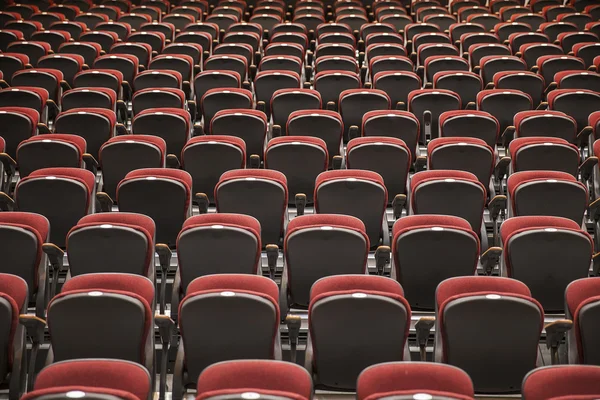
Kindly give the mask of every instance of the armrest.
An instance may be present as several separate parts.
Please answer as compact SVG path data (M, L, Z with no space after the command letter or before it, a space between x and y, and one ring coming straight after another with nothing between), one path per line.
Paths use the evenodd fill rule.
M353 125L351 126L350 127L348 133L348 139L350 140L360 137L360 131L358 126Z
M192 121L196 121L197 117L197 105L195 100L188 100L187 103L187 107L189 112L192 119Z
M480 257L480 264L481 264L485 274L489 276L492 274L494 268L499 262L503 250L499 247L489 247Z
M384 273L385 266L389 264L390 260L391 250L389 246L379 246L375 252L375 257L377 274L383 277Z
M488 205L488 209L490 213L490 217L492 220L496 220L500 214L501 210L505 209L507 204L507 197L503 195L495 195L490 201Z
M417 343L420 349L420 356L422 362L426 361L426 348L430 333L435 323L435 317L421 317L415 325Z
M591 219L596 222L600 219L600 199L597 199L588 205L588 217Z
M291 358L291 362L296 363L296 349L297 347L299 334L301 326L301 317L298 315L290 315L292 314L286 316L285 322L288 328L288 335L290 344Z
M585 142L589 137L589 136L593 134L593 128L590 126L585 126L577 135L577 142L580 143Z
M155 250L159 257L159 262L161 269L161 276L160 299L160 313L164 315L165 314L166 292L167 274L169 269L172 253L168 245L163 243L157 243L155 246Z
M558 87L558 86L557 82L551 82L547 87L544 92L544 95L547 96L549 92L550 92Z
M270 278L273 280L275 279L275 274L277 262L279 255L279 249L278 245L274 244L269 244L265 246L267 256L268 266Z
M590 179L593 172L594 166L598 164L598 157L594 156L590 156L580 165L579 170L581 174L582 179L584 182L589 180Z
M60 111L58 106L57 105L52 99L48 99L46 103L48 107L48 113L49 119L54 119L54 117L56 117Z
M41 246L43 251L47 256L51 267L53 271L52 278L52 283L51 287L50 298L55 296L58 284L58 279L60 271L63 269L64 251L59 247L54 244L50 243L45 243Z
M194 196L194 201L198 204L199 208L199 214L206 214L208 211L209 201L208 196L204 193L196 193Z
M248 168L255 169L261 168L260 167L260 165L261 161L260 156L256 154L251 154L249 160L249 164Z
M46 325L46 321L43 319L34 315L26 314L19 314L19 323L25 327L28 336L32 338L34 343L42 343L44 336L44 329Z
M127 107L126 103L122 100L117 100L116 105L117 111L117 115L121 117L120 118L121 122L125 122L127 119Z
M599 276L600 270L600 252L598 253L593 254L592 259L592 276Z
M43 134L50 134L51 132L49 128L43 123L38 123L37 126L38 132L40 135Z
M127 135L128 133L127 129L126 128L123 124L117 123L115 129L116 127L116 135L118 136Z
M474 102L468 102L465 108L465 110L476 110L477 108L476 103Z
M65 92L72 89L71 88L69 84L66 81L62 80L60 82L60 86L64 93Z
M432 139L431 135L432 115L431 111L427 110L423 112L423 129L422 134L424 135L423 137L424 141L428 136Z
M266 106L264 101L258 101L256 104L256 110L264 112L266 111Z
M501 136L502 142L506 149L507 148L508 148L509 143L511 142L513 138L516 131L516 128L513 126L508 126L504 131Z
M159 329L162 345L161 366L160 370L159 393L159 399L164 400L166 391L166 381L169 349L175 326L174 321L166 315L155 314L155 323Z
M180 163L177 156L174 154L167 154L166 159L166 163L165 161L166 168L177 169L181 168L180 167Z
M108 194L104 192L97 192L96 194L96 198L99 204L100 204L100 208L101 212L111 212L114 204L114 202Z
M494 169L494 176L497 181L499 181L505 176L506 176L508 168L512 160L511 157L506 156L501 158L495 166Z
M551 349L551 357L553 365L559 364L558 348L566 332L573 328L573 321L566 319L562 319L553 322L545 326L546 336L546 344L548 349Z
M343 157L339 155L337 155L333 157L332 162L332 169L337 170L338 170L342 169L343 159Z
M427 156L418 156L415 161L415 171L417 172L424 171L427 164Z
M129 101L131 98L132 90L130 85L128 81L122 81L121 85L123 93L123 98L125 101Z
M96 175L99 164L97 160L90 154L85 152L82 156L84 163L85 161L86 168Z
M306 194L302 193L299 193L295 195L295 203L297 212L297 216L300 216L304 215L305 208L307 201Z
M13 211L15 208L15 203L13 199L10 196L3 192L0 192L0 210L5 211Z
M495 86L493 82L490 82L486 84L485 89L486 90L494 89Z
M537 106L536 110L543 110L547 109L548 105L548 103L543 101Z
M4 80L0 80L0 89L4 89L9 87L8 83Z
M6 153L0 153L0 162L3 164L5 173L6 173L7 177L6 187L3 189L9 192L10 182L15 173L17 165L16 161Z
M272 136L273 138L282 136L281 135L281 133L282 129L280 125L273 125L272 128Z
M401 218L402 212L404 208L407 198L408 197L404 194L397 194L394 198L392 202L392 206L393 210L394 218L397 219Z
M395 109L401 111L406 111L406 104L403 102L400 101L396 103Z
M326 109L332 111L337 111L336 108L335 102L331 101L326 104Z

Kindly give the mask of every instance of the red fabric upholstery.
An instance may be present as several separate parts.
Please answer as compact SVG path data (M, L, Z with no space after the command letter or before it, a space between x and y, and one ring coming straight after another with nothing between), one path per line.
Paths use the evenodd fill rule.
M298 74L296 72L284 70L269 70L265 71L262 71L258 72L255 78L255 83L260 79L266 77L268 77L274 75L285 75L294 78L297 82L299 86L300 82L300 78Z
M360 79L357 73L352 72L348 71L336 70L329 70L327 71L321 71L316 74L314 80L315 87L317 86L318 80L323 79L329 76L341 76L339 75L351 77L357 81L359 86L360 86Z
M20 143L19 146L20 147L26 143L37 142L48 140L63 142L73 145L77 148L81 160L84 153L86 153L86 147L87 145L85 140L82 136L67 134L46 134L42 135L38 135L34 136Z
M55 363L45 368L37 375L34 387L35 391L65 386L86 387L118 390L134 394L138 400L146 400L152 390L150 386L150 378L145 368L138 364L126 361L107 359L81 359Z
M577 31L573 32L562 32L558 34L557 39L560 43L561 43L570 36L574 36L575 35L580 37L580 41L584 36L586 42L591 42L598 41L598 36L591 32L586 32ZM560 20L561 17L565 17L566 15L567 14L562 14L558 16L557 20L561 21Z
M582 70L585 70L585 65L582 59L581 59L577 57L566 55L545 55L538 58L536 63L540 71L542 71L544 66L547 62L549 62L557 60L571 60L580 62L582 67Z
M87 170L78 168L71 168L56 167L52 168L46 168L33 171L28 177L21 180L21 183L27 179L40 178L52 176L60 178L72 179L81 183L84 184L88 191L88 201L92 194L95 187L95 175L91 172Z
M150 64L150 68L152 69L152 62L160 60L169 59L175 59L184 60L189 66L189 74L182 77L183 81L187 81L193 78L193 72L194 62L193 58L189 55L185 54L161 54L154 58ZM160 33L158 32L152 32L154 33Z
M413 113L405 111L397 110L373 110L375 111L370 111L364 114L363 117L362 129L364 133L365 124L372 118L384 116L391 116L403 118L410 119L416 124L417 130L417 141L420 134L420 124L418 120Z
M96 51L96 57L100 56L102 49L100 44L95 42L81 42L77 41L75 42L69 42L61 43L59 47L59 53L62 53L63 49L64 48L72 45L81 46L91 47L95 49Z
M29 119L32 126L32 136L37 134L37 125L39 121L39 115L38 111L29 108L19 107L0 107L0 114L7 113L13 113L22 115Z
M465 143L471 145L484 146L493 156L494 152L494 149L487 145L485 141L477 138L463 137L442 137L434 139L430 142L427 149L428 157L432 157L431 156L435 150L441 147L449 145L455 145Z
M592 277L577 280L568 285L565 295L565 299L570 315L573 319L575 332L579 351L579 362L583 363L582 345L579 327L579 313L582 307L590 303L600 301L600 277Z
M433 83L435 87L442 78L449 76L468 76L473 78L479 80L482 88L483 88L483 83L480 75L473 72L465 71L441 71L434 74L433 79ZM428 61L433 57L428 57L427 60Z
M595 154L598 158L598 155L600 155L600 140L596 140L593 145L594 156Z
M5 141L1 136L0 138L0 153L5 151L6 142Z
M515 76L529 76L540 80L545 87L546 84L544 78L540 75L530 71L501 71L494 74L493 78L493 82L496 87L498 87L502 79L506 77ZM506 89L496 89L503 91Z
M72 89L64 93L63 94L63 100L66 96L81 92L92 91L102 93L109 97L113 108L117 100L117 93L113 89L97 87L77 87L79 88Z
M24 36L22 32L18 30L10 29L2 29L1 32L4 33L9 33L15 36L15 41L19 41L24 40Z
M322 101L320 93L315 90L311 89L295 88L289 88L285 89L279 89L274 92L272 96L271 103L271 109L272 107L273 101L276 97L287 94L300 93L320 99L319 100L320 107L322 107Z
M310 297L311 306L323 297L330 296L347 292L366 292L377 293L386 296L392 297L396 296L400 297L404 297L404 292L400 284L396 281L388 278L372 275L339 275L337 276L332 276L318 280L312 287ZM408 305L406 310L410 313Z
M14 45L24 44L25 45L30 44L28 45L37 46L43 48L46 54L51 50L51 47L49 43L41 41L37 41L31 40L30 41L16 42L9 44L8 49L9 49ZM34 22L32 21L27 21L30 22Z
M181 310L186 301L192 297L199 294L227 291L233 291L256 295L264 298L270 301L275 307L277 311L277 317L276 321L279 321L279 289L273 280L258 275L242 274L220 274L216 275L207 275L195 279L188 285L187 294L180 304L179 315L181 315ZM273 335L278 334L278 324Z
M12 310L12 318L8 344L9 348L7 349L9 366L11 366L13 361L13 354L12 345L16 330L19 324L19 316L25 306L28 298L28 290L27 283L20 277L13 275L0 273L0 298L3 298L10 303Z
M100 60L107 59L118 59L129 60L134 66L133 70L137 73L139 66L139 61L137 57L133 55L127 54L107 54L96 58L96 59L95 63Z
M198 396L195 400L202 400L213 396L247 392L255 392L300 400L310 400L312 396L312 381L308 373L300 366L287 362L267 360L237 360L214 364L206 368L201 374L198 380L197 389Z
M38 255L36 263L39 263L39 259L41 258L41 245L46 242L47 242L50 228L50 224L46 217L33 213L12 211L14 212L4 212L0 213L0 225L14 225L28 230L36 236L38 243Z
M287 181L285 175L278 171L273 170L253 169L239 169L237 170L231 170L224 173L220 178L217 187L221 184L230 180L250 178L262 179L271 180L281 185L285 188L285 194L287 197Z
M517 138L512 141L509 146L509 152L512 157L512 161L513 169L516 170L516 166L518 154L519 150L527 146L536 145L545 145L548 143L555 145L565 146L570 148L575 151L577 155L579 163L579 152L578 147L574 145L561 138L543 137L525 137L523 138Z
M480 48L488 47L501 48L505 50L507 56L511 55L510 48L509 50L508 46L496 43L478 43L470 46L468 50L469 58L471 58L475 50L479 49Z
M39 397L57 394L61 395L73 391L81 391L87 394L96 394L116 396L118 398L124 400L139 400L139 398L133 394L125 391L106 388L102 388L82 386L59 386L50 388L32 391L25 394L20 400L31 400L39 398Z
M570 231L585 236L590 242L590 246L593 251L594 246L593 239L587 232L583 231L579 225L570 219L560 217L544 216L518 216L507 219L501 226L500 232L504 249L503 255L507 268L508 276L511 276L510 249L510 242L513 237L518 234L526 231L553 228L559 229L562 231Z
M391 43L374 43L367 46L365 53L367 56L375 49L379 47L394 47L395 50L399 50L402 51L404 56L408 56L406 49L402 46L397 44ZM400 56L395 56L398 57Z
M268 165L268 151L273 147L278 145L287 144L301 144L317 146L324 152L324 171L328 168L329 155L327 150L327 146L324 140L316 137L306 136L282 136L280 137L272 138L267 145L265 162L266 161Z
M381 71L376 73L373 77L373 84L375 88L379 80L387 76L409 76L413 78L418 81L418 85L421 86L422 84L422 80L416 73L408 71ZM372 61L379 59L378 57L382 57L382 59L386 59L386 56L377 56ZM395 57L390 57L391 60Z
M330 214L313 214L311 215L305 215L292 219L288 225L285 239L284 248L287 247L287 242L291 234L306 229L328 226L351 230L360 234L365 239L365 257L367 256L368 250L370 247L369 239L366 233L366 229L364 223L358 218L346 215Z
M240 138L234 136L220 135L204 135L194 137L187 142L182 152L181 159L183 165L185 165L185 158L183 154L188 147L198 143L223 143L233 145L239 148L242 152L242 156L240 168L245 168L246 160L246 146L244 141Z
M119 49L122 48L126 49L128 47L136 46L145 49L147 56L146 60L138 59L139 64L147 66L150 61L152 53L152 46L146 43L136 42L118 42L113 45L110 50L110 53L115 53L115 49ZM125 54L116 54L121 56Z
M112 136L116 122L116 113L112 110L96 108L76 108L67 111L61 112L57 117L55 123L56 124L60 118L65 118L69 115L76 114L81 114L86 113L98 117L107 119L110 125L109 127L110 131L110 136Z
M13 78L18 75L25 74L34 74L38 73L43 74L47 74L53 76L55 79L57 84L57 88L59 86L61 81L64 79L63 74L60 70L55 69L43 68L36 68L32 69L28 69L17 71L13 74Z
M530 95L521 91L517 90L509 89L491 89L487 90L480 91L477 95L477 102L478 108L481 108L483 102L487 97L500 95L505 96L511 95L511 97L515 96L526 97L529 101L531 107L533 100Z
M515 192L521 184L537 181L556 180L578 184L588 195L586 186L579 182L577 180L573 175L564 172L554 171L523 171L521 172L517 172L513 174L508 178L507 185L509 194L512 198L513 205L515 201Z
M38 64L44 60L48 59L59 58L68 59L73 61L77 63L78 65L79 70L82 70L81 69L85 63L83 56L76 54L65 53L61 53L59 54L55 54L47 55L42 57L38 60Z
M350 154L351 150L359 146L367 144L375 145L382 144L391 145L403 148L405 152L409 155L412 153L404 141L398 138L393 137L371 136L366 137L361 137L353 139L347 144L347 154ZM406 171L408 172L411 162L411 158L409 157L407 161L407 167ZM350 168L350 158L347 159L348 168ZM364 117L362 121L365 121Z
M448 90L442 89L422 89L418 90L414 90L409 93L408 98L408 108L410 112L412 101L418 97L423 96L441 96L439 95L449 96L453 97L457 99L459 103L459 107L462 107L462 103L460 98L458 94L454 92Z
M393 231L394 243L400 235L410 230L434 227L440 227L464 231L474 236L479 244L479 238L472 229L468 221L456 216L426 214L428 215L411 215L397 220L393 227Z
M538 400L555 399L560 398L566 400L567 398L573 400L598 398L600 391L598 384L600 377L600 367L587 365L557 365L537 369L531 372L525 377L522 388L523 398L529 400Z
M143 94L159 92L164 92L171 93L175 95L180 99L181 103L181 105L182 109L185 103L185 94L181 89L169 88L147 88L145 89L138 90L134 93L133 97L133 101L135 101L136 97L137 97Z
M550 108L553 108L555 102L558 98L575 94L578 95L586 95L591 96L600 97L600 93L585 89L555 89L548 93L547 100Z
M391 362L376 365L365 369L358 378L357 385L357 400L373 400L384 397L408 394L442 392L453 398L470 399L474 398L474 389L470 377L459 368L447 365L434 363L415 362L409 363Z
M130 142L128 141L137 142L148 143L158 147L161 153L162 162L164 165L164 161L166 154L166 142L161 138L157 136L151 135L146 135L135 134L129 135L117 136L110 138L107 142L103 144L100 150L99 157L100 157L98 161L101 163L102 161L102 151L104 147L114 143L121 142Z
M431 63L440 60L452 60L465 64L465 67L467 71L468 69L468 62L464 58L460 56L444 55L438 55L436 56L430 56L425 59L424 65L426 69L428 68ZM451 71L454 72L458 72L456 71Z
M89 40L88 35L104 35L109 36L113 39L113 44L117 42L119 38L117 33L110 31L99 31L95 30L93 31L89 31L85 32L80 35L80 41L87 41L94 42L94 40Z

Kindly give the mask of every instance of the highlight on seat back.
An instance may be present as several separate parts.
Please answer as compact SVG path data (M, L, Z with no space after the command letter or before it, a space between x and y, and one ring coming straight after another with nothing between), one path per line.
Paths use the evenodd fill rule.
M311 368L317 387L332 387L342 389L355 389L358 376L367 366L386 361L402 361L409 358L405 348L410 322L411 311L399 282L381 276L363 275L339 275L322 278L312 286L310 297L309 314L309 335L308 342L309 350L306 365ZM360 342L358 338L377 334L379 339L374 342Z
M69 397L78 396L108 396L126 400L148 400L152 398L151 378L149 372L140 364L128 361L100 358L87 358L89 359L71 360L54 363L44 368L36 377L36 381L33 390L24 396L23 400L46 399L61 396Z
M578 171L580 156L579 149L573 144L564 139L547 137L523 137L512 140L509 146L509 150L512 160L511 166L513 172L532 170L552 170L566 172L576 176Z
M136 274L146 276L154 281L154 259L155 227L154 221L145 215L123 212L115 213L108 212L84 216L69 232L67 239L67 254L69 262L69 271L72 277L88 273L103 273L114 272Z
M359 375L357 383L357 400L376 400L393 396L407 399L419 396L425 398L426 395L443 398L448 398L464 400L469 400L474 398L473 384L470 378L463 370L452 366L441 364L418 362L387 362L368 367Z
M564 298L565 290L569 283L588 276L590 263L594 252L594 245L592 237L575 222L565 218L546 216L525 216L509 218L501 227L501 237L504 248L500 271L502 275L523 281L530 288L533 297L541 303L546 312L563 313L565 305ZM545 274L548 278L541 284L539 278L540 274ZM567 269L563 268L566 262L571 266Z
M452 277L440 283L436 291L436 320L435 357L436 361L458 366L471 376L476 392L495 393L514 393L519 391L524 375L536 367L540 335L543 327L544 315L541 305L531 297L531 293L525 284L513 279L487 276ZM505 372L493 376L489 375L490 370ZM504 364L511 359L511 367L508 371ZM510 340L510 345L502 345L503 340ZM482 368L481 359L485 359L486 369Z
M600 367L595 365L555 365L538 368L530 372L525 378L522 385L522 394L524 399L529 400L540 400L552 398L558 400L576 399L579 400L590 400L598 398L600 394L600 390L597 385L597 381L600 377Z
M577 363L598 365L596 361L600 359L600 349L594 339L595 332L597 332L599 320L598 316L600 303L600 278L595 277L589 278L585 277L574 281L568 285L565 293L566 313L566 317L574 321L573 329L567 333L567 343L569 362L573 364Z
M545 215L569 218L578 223L582 221L588 202L588 189L572 175L564 172L554 171L524 171L511 174L507 181L507 185L509 197L509 215L513 216L534 215Z
M396 279L403 287L412 309L417 309L433 311L435 307L434 297L437 285L445 279L456 276L469 276L475 273L479 262L480 246L479 234L473 230L467 220L459 217L443 215L410 215L397 220L392 230L392 253L394 260L394 268L392 272L392 278ZM441 266L439 260L445 260Z
M305 369L295 364L288 362L269 360L238 360L234 361L226 361L211 365L203 371L198 379L196 400L217 399L222 397L237 396L243 398L252 395L258 394L262 397L272 397L294 400L310 400L313 394L312 379ZM274 379L263 380L264 373ZM227 378L233 376L237 378L233 381Z
M515 134L515 138L526 137L556 137L564 139L571 143L575 143L578 132L576 120L571 116L561 111L545 110L533 110L529 111L523 111L514 115L513 121L513 125L516 129Z
M180 304L178 312L184 352L180 349L177 359L177 363L183 363L183 374L176 372L174 378L174 392L177 396L182 394L186 386L193 386L201 372L208 366L217 362L236 359L281 359L281 346L279 336L280 313L278 304L279 290L273 280L262 276L246 274L220 274L200 277L191 282L187 289L187 294ZM239 337L239 331L231 326L232 321L245 332L243 337Z
M455 111L448 111L441 114L439 120L440 137L469 137L478 138L484 140L488 146L495 148L500 133L498 120L491 114L485 111L467 110L457 110Z
M256 274L260 272L261 238L261 226L257 219L247 215L222 213L196 215L186 220L179 234L177 242L177 251L180 267L178 272L181 277L181 291L185 294L188 284L200 276L229 273L246 274ZM229 254L233 248L237 249L235 253Z

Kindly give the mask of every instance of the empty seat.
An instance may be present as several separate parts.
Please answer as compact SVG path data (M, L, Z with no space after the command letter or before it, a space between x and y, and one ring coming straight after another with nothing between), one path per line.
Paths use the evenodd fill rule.
M280 311L278 301L278 286L271 280L262 276L235 274L222 274L198 277L188 285L186 297L182 301L179 308L179 318L182 341L179 347L176 363L178 367L174 372L173 392L175 398L181 398L185 387L193 386L201 372L207 367L216 362L239 359L281 359L281 347L279 332ZM244 335L240 337L238 329L231 329L230 321L236 321L236 325L244 330Z
M507 89L502 90L498 89L481 91L477 96L477 110L488 112L498 119L500 132L504 132L506 128L512 125L514 115L521 111L531 110L533 106L531 96L519 90Z
M19 145L17 149L17 159L19 171L19 176L22 178L26 177L36 170L44 168L55 167L62 167L81 168L83 165L83 157L86 152L86 143L84 139L76 135L62 134L47 134L43 135L37 135L23 141Z
M39 115L38 111L29 108L17 107L0 107L0 137L4 138L5 144L4 151L13 158L16 158L16 151L19 143L38 133Z
M100 148L98 160L102 171L103 181L102 191L106 193L111 199L116 199L117 184L130 172L137 169L146 168L161 168L165 166L166 150L166 143L162 138L150 135L123 135L111 138Z
M339 101L339 108L345 128L344 137L345 142L350 139L349 132L352 127L354 127L354 136L361 136L363 115L370 111L379 110L386 110L391 108L391 100L384 91L375 89L366 90L364 89L353 89L344 91L340 94Z
M541 137L519 137L510 143L509 150L511 157L511 171L515 172L531 170L549 170L566 172L574 176L577 176L580 158L579 150L576 146L561 138Z
M129 172L117 186L117 200L120 211L140 213L151 217L156 225L156 239L158 243L163 243L174 247L180 228L187 217L191 216L191 197L192 178L187 172L179 170L162 168L144 168ZM152 202L147 201L152 197Z
M474 275L478 265L480 249L480 241L478 235L466 220L458 217L442 215L412 215L399 219L393 226L392 252L394 259L394 266L392 270L392 277L398 280L405 289L406 297L412 309L416 310L433 311L435 307L435 291L438 284L449 277Z
M453 137L458 138L465 137L482 139L490 148L495 148L500 133L498 121L494 116L489 113L483 111L467 110L460 110L456 111L450 111L442 113L439 118L440 132L440 137Z
M191 118L188 111L180 108L151 108L140 112L134 118L132 122L132 133L154 135L163 138L167 144L167 150L168 154L172 154L179 155L191 134Z
M440 364L417 362L392 362L379 364L368 367L359 375L357 383L357 400L364 400L370 399L375 400L391 396L401 399L409 399L418 396L429 396L433 399L444 398L467 400L474 398L473 384L468 374L456 367Z
M519 393L521 383L526 373L536 367L539 338L543 327L544 315L543 310L539 303L533 299L526 285L518 281L506 278L477 276L450 278L441 283L436 290L436 315L435 360L459 367L469 374L477 392L488 393ZM485 358L486 369L482 368L481 363ZM506 362L510 363L511 368L506 368Z
M327 148L330 164L333 160L333 157L341 154L343 133L343 124L341 116L337 112L326 110L299 110L291 113L288 118L286 130L288 135L293 136L312 136L317 137L325 141Z
M315 184L315 180L319 174L327 170L330 158L327 151L327 145L321 138L306 136L283 136L270 140L265 151L265 168L276 170L281 172L286 176L288 191L288 202L293 205L298 194L305 194L307 203L312 203Z
M501 225L501 235L503 246L503 257L501 263L501 275L519 280L527 285L532 293L532 297L539 301L546 313L556 313L563 314L565 305L564 298L565 289L570 282L588 276L594 246L592 237L580 227L578 223L564 218L544 216L527 216L510 218Z
M154 284L147 278L140 275L104 273L102 274L86 274L72 278L63 285L61 292L52 299L48 305L47 318L48 327L51 334L51 349L47 363L86 358L102 358L132 361L145 366L148 371L154 372L154 333L152 328L154 323ZM89 346L89 340L94 340L95 346ZM75 319L78 323L73 325Z
M317 110L322 108L321 99L320 95L317 91L310 89L282 89L274 92L270 102L271 114L274 125L277 125L285 131L288 119L292 112L302 110Z
M141 275L155 281L155 260L154 251L155 225L152 219L144 215L124 212L114 213L108 212L85 216L69 231L67 239L67 253L69 264L69 272L71 277L92 273L123 273Z
M204 123L204 131L208 133L211 122L216 113L221 110L232 109L252 109L253 97L252 92L244 89L231 88L229 89L214 88L205 92L201 99L201 106Z
M536 73L529 71L523 71L517 70L515 71L503 71L495 73L493 77L493 84L495 89L500 90L517 90L523 92L531 97L532 101L532 107L538 107L542 100L546 83L543 77Z
M66 234L77 222L80 218L95 211L95 176L89 171L77 168L45 168L33 172L27 177L20 180L15 189L15 204L20 211L33 212L44 215L50 222L52 229L50 236L51 242L61 247L65 247Z
M414 113L423 129L423 133L420 138L420 142L424 144L428 135L431 139L439 136L438 127L438 119L440 114L446 111L457 110L461 110L461 100L458 94L447 90L439 89L424 89L412 91L409 95L408 100L408 111Z
M239 137L244 140L246 147L246 151L247 161L250 161L250 157L254 155L259 156L261 161L264 160L264 149L268 123L266 115L262 111L232 108L232 109L221 110L216 113L212 119L210 125L210 133L217 135L227 135Z
M323 71L316 74L314 80L314 89L318 91L322 98L323 104L334 103L330 106L333 110L337 108L340 95L344 90L353 89L359 89L361 85L360 82L360 77L355 73L347 71Z
M560 111L544 110L534 110L532 111L523 111L514 115L513 124L516 129L515 137L519 138L538 137L555 137L564 139L570 143L575 143L578 132L576 119Z
M581 131L587 125L589 115L594 112L600 109L600 93L594 92L590 90L582 89L558 89L551 91L548 95L548 105L550 110L561 111L574 118L577 123L577 132Z
M364 275L340 275L320 279L313 285L310 296L308 349L305 366L312 374L316 388L322 387L349 390L353 390L356 386L357 377L366 367L382 362L410 360L406 346L411 313L410 307L398 282L385 277ZM364 341L358 338L372 337L374 335L379 339L375 341Z
M218 212L246 214L255 217L261 224L261 240L263 247L269 244L279 244L282 236L286 215L288 197L287 190L287 181L285 175L277 171L252 169L239 169L226 172L221 176L215 190L215 199ZM247 201L240 201L241 197Z
M507 184L509 197L508 216L534 216L539 215L556 216L568 218L579 224L581 223L588 203L588 189L572 175L564 172L550 171L525 171L512 174L508 179Z

